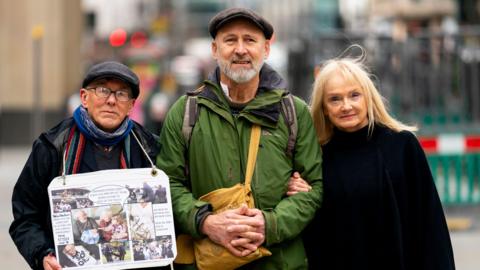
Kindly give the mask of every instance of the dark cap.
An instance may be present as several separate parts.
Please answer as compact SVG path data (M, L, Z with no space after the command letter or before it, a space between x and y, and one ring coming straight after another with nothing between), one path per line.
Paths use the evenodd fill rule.
M230 8L220 12L211 19L209 23L208 29L210 34L213 39L216 35L219 29L228 22L234 19L241 18L247 19L253 23L261 29L266 39L271 39L274 31L273 26L269 22L259 15L252 10L243 8Z
M139 94L139 79L135 73L131 69L124 65L118 62L111 61L107 61L95 65L89 69L82 83L82 87L86 87L92 82L98 79L105 78L115 78L123 81L129 85L132 92L133 98L137 98Z

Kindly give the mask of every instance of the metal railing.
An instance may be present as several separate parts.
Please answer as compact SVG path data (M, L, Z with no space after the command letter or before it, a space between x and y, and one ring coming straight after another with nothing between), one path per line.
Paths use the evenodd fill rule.
M453 133L469 135L480 135L480 27L462 28L457 34L435 34L424 31L400 41L388 36L340 32L322 34L311 40L305 40L302 50L297 51L289 68L291 81L297 90L296 94L308 99L313 81L313 67L328 59L338 57L351 44L361 44L367 51L367 63L375 77L375 82L379 90L389 103L390 111L399 119L407 123L413 123L419 126L418 136L434 136ZM480 153L428 153L427 156L441 200L445 204L480 204ZM350 51L351 55L358 55L358 51Z
M377 85L380 91L387 99L392 113L400 120L411 123L417 123L420 127L420 134L432 135L447 132L480 133L480 28L464 28L455 34L435 34L427 32L422 32L401 41L395 40L389 36L352 33L328 33L317 36L312 41L307 41L304 50L305 58L289 68L291 81L296 82L294 88L301 88L298 94L308 99L313 80L312 73L304 70L313 70L314 65L319 64L327 59L339 56L351 44L361 44L367 51L367 65L371 67ZM353 50L349 53L358 55L358 51ZM303 58L297 54L295 58Z
M432 171L440 198L444 204L480 204L480 153L467 153L465 154L454 154L450 155L444 154L431 154L427 157Z

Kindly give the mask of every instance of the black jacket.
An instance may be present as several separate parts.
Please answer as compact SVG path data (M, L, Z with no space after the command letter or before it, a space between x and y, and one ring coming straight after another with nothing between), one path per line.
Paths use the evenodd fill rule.
M63 150L70 130L74 122L72 117L61 122L50 130L42 134L34 141L31 153L14 187L12 198L12 206L14 219L10 227L9 232L20 253L28 263L32 269L43 269L43 258L46 250L54 248L53 236L51 226L49 202L47 191L48 185L53 179L61 174ZM156 137L135 122L133 130L154 163L159 149ZM135 139L132 139L130 153L131 168L142 168L151 166ZM94 156L86 149L81 163L95 164L92 160ZM85 166L81 165L79 173L83 173L96 170L91 166Z
M455 269L451 243L443 211L425 155L415 136L409 132L395 132L382 126L375 126L372 137L368 139L366 127L356 132L349 133L336 130L331 140L323 147L324 199L322 208L318 210L316 217L304 235L310 269L348 270L353 269L364 270L450 270Z

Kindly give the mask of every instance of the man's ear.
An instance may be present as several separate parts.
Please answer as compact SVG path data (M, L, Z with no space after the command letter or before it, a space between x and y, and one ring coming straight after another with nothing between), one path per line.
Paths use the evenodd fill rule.
M89 91L83 88L81 88L80 91L80 97L81 103L84 108L88 108L88 104L87 99L89 93L87 92Z
M218 48L215 40L213 40L211 44L211 52L214 59L217 60L217 52Z
M128 113L129 115L131 112L131 111L133 108L136 101L136 99L133 99L130 106Z
M264 48L265 50L264 59L267 59L269 55L270 51L271 40L266 40L265 43Z

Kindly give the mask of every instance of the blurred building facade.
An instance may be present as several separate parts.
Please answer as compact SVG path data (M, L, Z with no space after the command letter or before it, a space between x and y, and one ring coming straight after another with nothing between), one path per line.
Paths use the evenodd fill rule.
M0 144L21 144L30 143L33 137L37 137L44 126L50 126L57 121L67 93L78 86L81 73L81 52L82 15L80 7L81 0L44 0L40 1L30 0L21 0L11 1L1 0L0 5L0 133Z
M339 2L339 8L344 28L334 32L317 34L311 41L307 54L315 58L315 64L319 64L324 60L346 54L359 55L358 51L344 51L348 46L356 43L366 48L368 64L376 76L379 89L388 100L393 113L403 121L418 124L420 128L419 134L431 136L442 133L480 134L480 83L478 77L480 65L480 30L477 19L480 13L480 1L426 0L375 0L365 1L344 0ZM312 76L299 74L295 76L308 80Z
M240 6L252 8L267 17L275 26L275 35L269 62L285 76L292 92L308 100L313 80L313 67L328 58L339 56L351 43L360 43L367 49L373 70L379 77L383 94L392 101L392 106L397 115L409 120L441 118L450 115L459 118L469 114L474 116L458 121L470 125L480 122L480 102L478 80L479 47L480 0L298 0L293 3L289 0L264 1L258 0L46 0L39 1L26 0L9 1L1 0L0 6L0 144L28 144L42 130L50 127L65 115L65 99L78 90L83 74L90 65L106 59L116 59L126 63L141 75L143 94L134 114L141 115L141 104L158 84L160 77L173 72L179 86L186 83L185 89L191 88L212 67L207 26L212 16L220 10L232 6ZM111 46L112 33L119 28L127 34L121 46ZM184 69L186 59L189 66L200 66L200 72ZM453 101L454 110L444 105L445 99ZM445 96L442 101L434 95Z
M91 27L91 31L98 37L107 38L114 29L119 28L123 28L128 32L132 32L136 30L145 28L145 26L149 26L158 16L161 8L167 1L149 0L116 0L114 4L113 2L108 0L82 0L82 11L86 17L90 18L89 26Z

